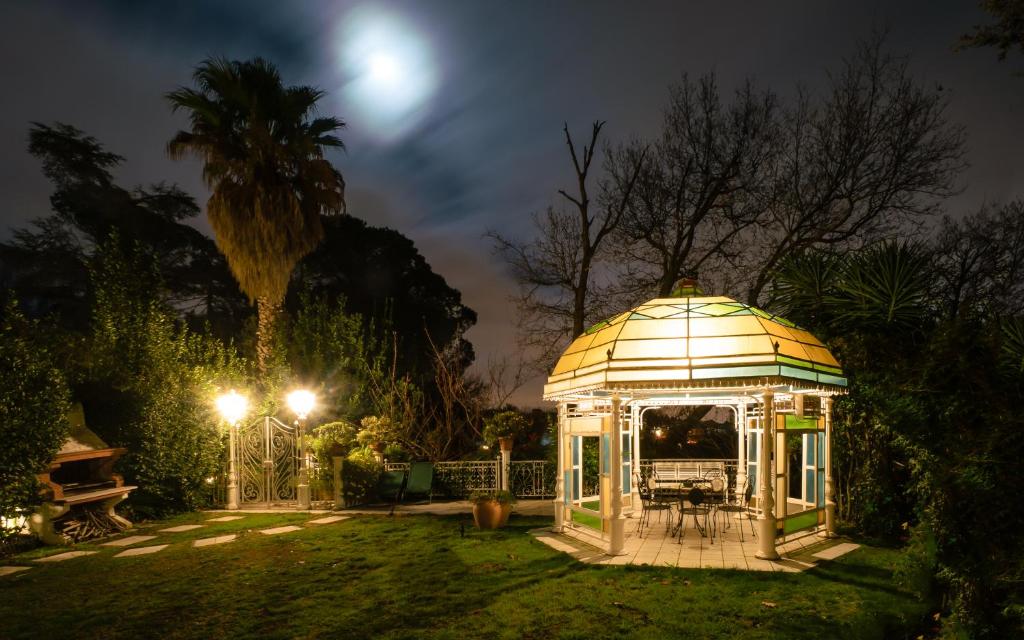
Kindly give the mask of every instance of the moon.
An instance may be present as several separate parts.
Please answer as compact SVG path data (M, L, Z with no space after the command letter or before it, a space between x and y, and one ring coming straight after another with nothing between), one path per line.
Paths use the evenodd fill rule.
M371 55L368 60L368 73L371 81L376 84L387 85L397 84L401 75L401 70L398 61L391 55L384 53L377 53Z
M424 117L438 84L438 71L434 61L435 56L428 40L396 12L390 12L375 6L364 6L343 16L336 31L340 76L345 79L342 89L344 100L351 109L350 122L359 122L361 130L385 142L398 139L415 127Z

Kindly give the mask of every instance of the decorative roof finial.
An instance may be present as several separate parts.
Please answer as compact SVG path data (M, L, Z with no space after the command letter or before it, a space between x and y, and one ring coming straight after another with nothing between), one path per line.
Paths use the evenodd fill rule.
M695 278L682 278L677 283L671 294L671 297L695 297L704 296L705 294Z

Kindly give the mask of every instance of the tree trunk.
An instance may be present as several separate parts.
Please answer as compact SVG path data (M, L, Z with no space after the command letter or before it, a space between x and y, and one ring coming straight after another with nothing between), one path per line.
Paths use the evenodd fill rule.
M266 377L273 354L274 338L274 330L277 317L280 311L280 304L271 302L267 297L258 297L257 302L258 321L256 341L257 369L261 379Z

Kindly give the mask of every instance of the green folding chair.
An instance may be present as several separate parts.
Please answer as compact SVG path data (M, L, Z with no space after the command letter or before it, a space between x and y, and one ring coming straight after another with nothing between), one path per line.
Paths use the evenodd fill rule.
M428 502L432 502L432 486L434 471L434 465L430 462L414 462L410 465L408 481L406 485L403 500L413 497L420 497L427 500Z
M394 506L401 500L407 483L405 471L386 471L381 474L378 483L377 491L379 500L389 502Z

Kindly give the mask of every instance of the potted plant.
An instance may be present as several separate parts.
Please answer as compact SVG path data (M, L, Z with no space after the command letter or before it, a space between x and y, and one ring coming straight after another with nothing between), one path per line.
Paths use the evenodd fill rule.
M357 435L357 439L359 443L370 447L375 453L379 454L384 451L385 444L390 439L391 433L391 425L388 417L366 416L359 422L362 428Z
M484 439L489 443L498 442L503 453L511 451L514 438L527 431L530 425L520 412L509 410L494 414L485 420L485 426L483 432Z
M496 529L506 525L511 512L512 505L517 501L511 492L502 490L486 490L472 493L470 499L473 503L473 515L476 526L480 529Z

